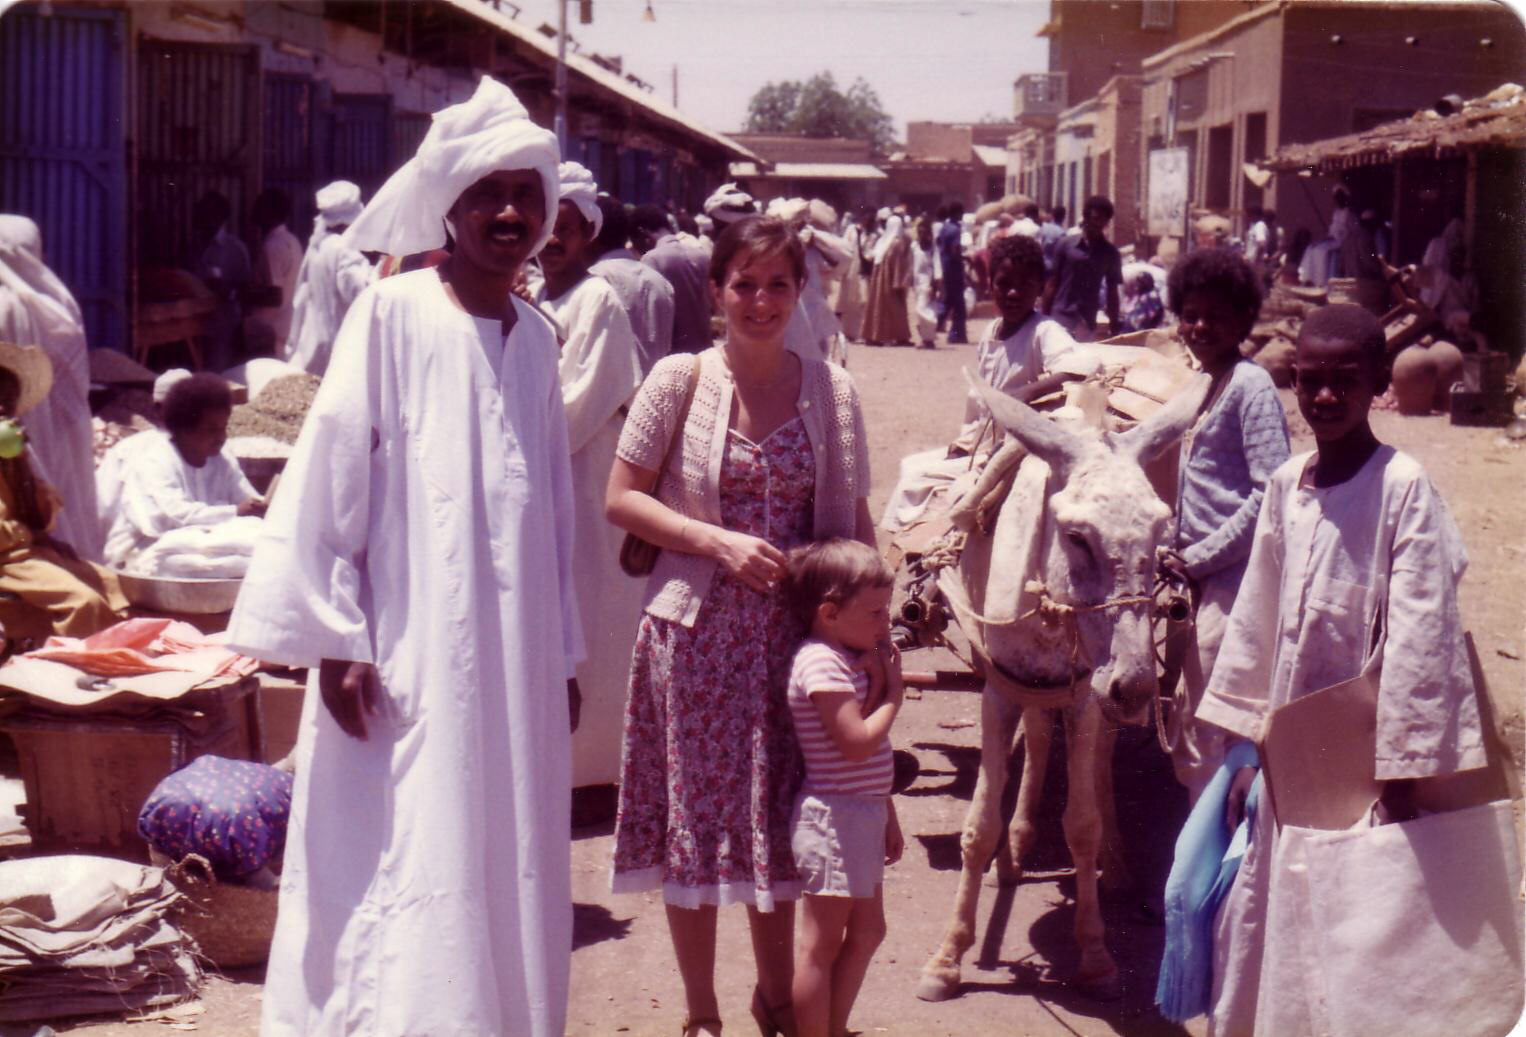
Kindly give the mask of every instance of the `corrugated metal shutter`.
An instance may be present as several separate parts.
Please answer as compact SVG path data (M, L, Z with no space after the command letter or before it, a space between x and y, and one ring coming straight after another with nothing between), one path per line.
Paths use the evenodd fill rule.
M263 189L281 189L289 195L293 203L289 228L302 239L307 238L316 210L314 194L322 184L318 183L316 126L318 121L318 102L316 85L309 76L266 72L264 80Z
M146 260L177 265L187 263L191 234L191 211L196 200L209 191L220 191L232 204L234 232L244 229L257 182L261 152L257 54L253 46L186 43L144 39L139 50L139 119L138 208L142 249Z
M26 215L40 225L46 260L80 302L91 347L127 348L128 340L127 190L123 64L124 12L57 8L47 17L32 9L11 9L0 21L0 210Z
M360 186L365 198L369 199L392 171L390 118L392 98L388 95L354 94L337 94L333 95L329 144L329 180L342 179L353 181Z

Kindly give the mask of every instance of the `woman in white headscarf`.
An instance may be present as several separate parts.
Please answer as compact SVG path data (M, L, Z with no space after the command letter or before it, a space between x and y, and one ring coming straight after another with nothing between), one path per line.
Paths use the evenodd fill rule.
M52 533L86 560L100 561L104 534L97 519L91 417L88 403L89 371L86 341L80 308L65 284L43 263L40 231L32 220L18 215L0 215L0 341L39 346L48 355L54 373L50 392L23 420L41 474L63 501Z
M340 180L325 186L316 193L317 212L312 235L297 276L290 336L287 342L287 360L298 368L321 377L326 370L336 335L351 304L375 278L374 268L361 252L345 242L342 233L362 212L361 191L356 184Z
M909 259L909 245L904 228L904 221L900 213L891 213L885 223L885 228L876 243L873 256L874 266L869 284L868 299L862 334L864 341L871 345L910 344L911 340L907 293L911 283L911 265Z
M628 404L641 384L642 372L637 338L618 296L606 279L589 273L592 243L602 228L603 218L592 174L578 162L562 162L559 167L561 196L551 237L538 256L544 275L535 303L557 323L564 339L559 368L571 455L575 513L574 579L588 656L576 669L583 698L582 721L574 739L573 786L618 782L624 705L632 652L641 615L644 582L625 575L618 564L623 531L604 520L604 496Z

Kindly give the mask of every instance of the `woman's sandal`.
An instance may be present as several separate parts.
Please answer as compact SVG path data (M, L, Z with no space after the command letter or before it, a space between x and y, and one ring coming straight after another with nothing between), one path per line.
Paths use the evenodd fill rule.
M719 1037L722 1031L722 1021L717 1018L708 1018L692 1019L686 1018L681 1033L681 1037L702 1037L707 1034L713 1037Z
M792 1003L786 1002L781 1008L770 1008L764 1000L760 988L755 987L751 1008L751 1013L759 1029L761 1037L795 1037L795 1023Z

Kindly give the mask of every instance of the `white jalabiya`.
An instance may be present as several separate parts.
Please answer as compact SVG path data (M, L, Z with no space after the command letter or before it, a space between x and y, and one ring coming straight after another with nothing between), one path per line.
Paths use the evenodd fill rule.
M805 250L807 276L800 297L815 337L823 342L840 333L842 328L836 313L828 302L828 284L846 272L849 255L845 242L835 234L809 226L801 235Z
M1258 737L1267 714L1289 701L1359 675L1380 638L1375 773L1379 780L1429 777L1479 767L1486 763L1479 715L1457 601L1457 587L1467 563L1459 532L1437 491L1415 461L1385 445L1346 483L1322 489L1306 484L1312 454L1294 456L1269 480L1248 565L1198 717L1247 739ZM1269 894L1275 895L1277 833L1268 809L1262 809L1247 857L1220 912L1215 935L1215 971L1210 1033L1289 1032L1256 1024L1277 1010L1274 1001L1303 1001L1306 991L1261 983L1275 970L1294 975L1300 970L1278 957L1300 953L1298 934L1272 932L1268 924L1299 912L1269 911Z
M283 347L288 340L293 318L295 293L305 248L283 222L268 232L262 242L257 264L269 284L280 289L281 299L279 306L256 308L251 311L248 320L268 327L278 347Z
M344 235L327 233L311 247L302 265L302 279L297 289L291 335L288 341L288 362L306 372L322 376L328 367L335 339L350 307L363 290L375 280L375 270L363 254L348 244Z
M573 786L617 782L631 655L640 618L645 581L626 576L617 562L624 532L604 519L604 499L626 408L642 382L642 370L635 336L616 293L602 278L590 274L557 298L538 298L567 335L561 354L560 374L567 419L573 485L574 581L588 656L576 669L583 700L580 726L573 739Z
M934 305L934 282L941 279L941 260L936 247L923 248L920 244L914 243L911 249L912 261L912 277L914 292L913 310L914 324L919 341L928 344L933 342L936 330L937 315Z
M947 486L972 466L968 454L979 446L981 453L991 450L999 438L986 428L989 410L973 389L967 396L963 425L953 445L959 448L960 456L950 458L945 447L908 455L901 460L898 481L888 500L880 525L892 534L918 521L936 491ZM1009 396L1052 370L1056 362L1077 345L1061 324L1033 311L1011 336L998 338L1002 320L990 322L977 348L977 372L983 381Z
M108 530L104 555L109 566L125 569L132 558L169 532L188 526L214 526L236 518L238 505L259 496L242 471L234 454L226 447L197 469L183 459L166 432L148 429L113 446L96 474L102 526Z
M63 502L52 532L88 561L100 560L103 535L97 519L91 416L88 401L89 378L87 346L80 308L68 289L43 261L41 235L34 221L21 216L0 215L0 340L42 348L52 362L53 384L46 398L22 418L41 477L55 488Z
M276 495L229 628L229 643L258 658L312 668L296 753L297 773L277 924L266 980L262 1022L264 1037L349 1035L560 1035L564 1029L571 933L569 745L565 682L583 655L572 588L572 485L554 335L547 321L518 300L507 337L500 321L474 318L451 303L435 270L424 269L382 280L361 296L346 319L332 361ZM367 741L341 732L317 692L318 663L325 658L375 662L386 694L383 715L370 718Z
M856 223L846 229L842 237L847 260L837 285L835 312L840 315L842 330L848 340L856 342L860 333L864 316L865 291L860 254L863 248L864 232Z
M642 374L647 374L655 363L671 351L675 308L673 285L660 274L630 254L620 255L620 250L604 255L590 267L590 273L605 279L619 298L637 340Z

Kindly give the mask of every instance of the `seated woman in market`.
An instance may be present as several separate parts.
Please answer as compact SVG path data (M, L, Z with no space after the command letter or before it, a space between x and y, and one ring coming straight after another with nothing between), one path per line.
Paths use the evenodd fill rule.
M193 577L241 577L265 502L245 477L226 443L233 402L227 381L203 372L180 380L169 389L162 406L165 429L138 433L145 440L124 460L112 486L98 486L103 525L108 529L105 553L108 565L150 575Z
M51 364L41 349L0 342L0 624L13 648L26 638L40 638L52 633L85 637L117 622L126 603L110 575L78 557L73 550L50 535L54 521L66 503L34 472L17 419L46 397L51 383Z

